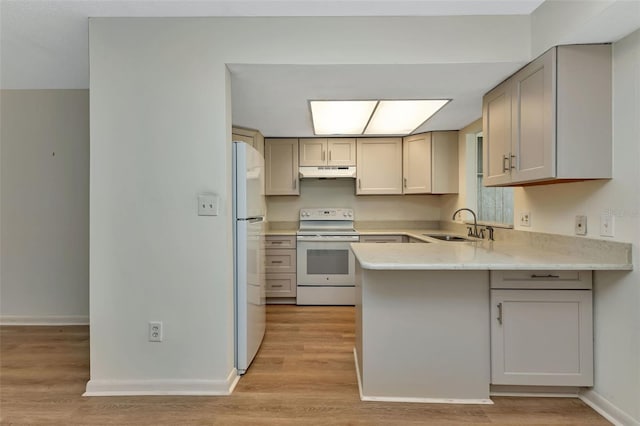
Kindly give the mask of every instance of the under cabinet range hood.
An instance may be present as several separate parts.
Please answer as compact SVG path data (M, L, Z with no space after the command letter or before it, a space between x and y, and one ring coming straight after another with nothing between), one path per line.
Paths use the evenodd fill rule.
M356 166L306 166L304 167L299 167L299 178L327 178L331 179L336 178L356 178Z

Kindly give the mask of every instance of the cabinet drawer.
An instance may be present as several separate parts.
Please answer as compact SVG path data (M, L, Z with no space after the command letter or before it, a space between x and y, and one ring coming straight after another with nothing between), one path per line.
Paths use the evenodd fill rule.
M296 250L286 249L268 249L266 252L266 273L291 273L295 274L296 270Z
M568 271L546 270L515 270L513 271L491 271L491 288L496 289L592 289L592 271L578 271L572 270Z
M287 236L277 235L279 236L270 235L266 235L266 248L269 249L273 248L276 249L287 249L296 248L296 235Z
M365 243L402 243L405 238L401 235L360 235L360 242Z
M296 274L267 274L266 279L266 297L296 297Z

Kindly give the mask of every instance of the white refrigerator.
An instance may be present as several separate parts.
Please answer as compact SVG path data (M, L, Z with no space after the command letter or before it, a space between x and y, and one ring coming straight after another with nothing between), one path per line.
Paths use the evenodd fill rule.
M234 254L235 324L235 365L239 374L244 374L254 358L264 337L266 321L265 308L265 221L266 204L264 197L264 159L258 151L244 142L233 142L233 182Z

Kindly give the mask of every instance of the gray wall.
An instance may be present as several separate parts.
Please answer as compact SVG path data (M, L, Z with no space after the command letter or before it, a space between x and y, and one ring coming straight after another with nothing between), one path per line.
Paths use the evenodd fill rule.
M89 90L1 90L0 94L1 186L1 245L2 261L0 277L0 319L1 323L53 324L88 323L89 257Z

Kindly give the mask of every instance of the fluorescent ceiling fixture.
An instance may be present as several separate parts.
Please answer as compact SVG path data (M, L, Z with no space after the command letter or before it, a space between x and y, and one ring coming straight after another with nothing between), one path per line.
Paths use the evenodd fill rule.
M412 132L427 120L450 100L381 100L378 105L364 133L368 135L377 135L408 134Z
M373 101L310 101L314 129L314 133L318 135L358 135L362 134L378 101Z

